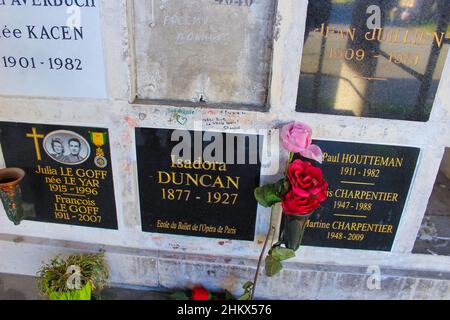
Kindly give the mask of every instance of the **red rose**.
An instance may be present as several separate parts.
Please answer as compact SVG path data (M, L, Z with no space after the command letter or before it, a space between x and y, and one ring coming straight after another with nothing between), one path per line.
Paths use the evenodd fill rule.
M209 300L209 291L202 287L195 287L192 292L192 300Z
M282 204L285 214L291 214L306 215L318 208L327 198L328 183L323 178L323 174L321 169L313 166L311 163L300 160L296 160L289 165L289 166L287 175L291 185L291 189L282 197Z
M319 202L317 198L298 197L292 190L285 194L282 198L282 206L285 214L292 215L306 215L312 212L319 207L321 203Z

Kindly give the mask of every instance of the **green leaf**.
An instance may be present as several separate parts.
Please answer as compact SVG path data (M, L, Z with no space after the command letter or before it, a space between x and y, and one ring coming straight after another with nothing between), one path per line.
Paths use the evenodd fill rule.
M272 205L281 201L281 199L278 195L277 188L275 184L270 184L260 187L256 188L254 194L256 199L261 206L268 208L272 206Z
M285 194L288 190L290 186L289 182L284 179L282 179L274 184L268 184L261 187L255 189L255 197L259 204L266 208L270 207L276 203L281 202L281 196Z
M243 286L243 289L248 290L252 288L254 284L253 283L252 281L250 281L246 282Z
M247 292L245 293L240 297L237 299L242 301L245 300L250 300L250 292Z
M188 296L185 292L176 292L170 295L170 296L172 300L190 300Z
M282 261L295 257L295 251L290 249L278 247L276 247L271 251L271 255L275 260Z
M275 275L281 271L282 269L282 265L280 261L275 259L270 255L268 255L265 260L265 267L266 275L269 277L271 277Z

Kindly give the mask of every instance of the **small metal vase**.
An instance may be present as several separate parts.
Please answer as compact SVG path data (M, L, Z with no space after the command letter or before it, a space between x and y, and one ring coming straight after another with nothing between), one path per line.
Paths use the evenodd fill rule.
M5 210L9 220L11 220L15 225L19 225L24 218L24 214L22 194L20 186L20 181L25 177L25 171L21 169L17 168L7 168L5 169L0 169L0 196Z
M302 242L303 237L307 222L313 213L312 211L310 214L304 215L290 215L283 213L282 218L281 225L282 229L280 235L280 241L289 249L296 251L298 250Z

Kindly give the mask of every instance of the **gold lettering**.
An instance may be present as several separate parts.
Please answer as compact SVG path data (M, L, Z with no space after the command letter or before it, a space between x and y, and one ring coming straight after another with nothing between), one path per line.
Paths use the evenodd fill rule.
M374 30L378 30L378 35L377 37L378 41L382 41L382 37L383 33L382 30L383 32L383 28L378 28L380 29L376 29Z
M231 178L233 177L227 176L226 176L228 184L227 185L227 189L230 189L230 182L234 186L236 190L239 190L239 183L240 177L235 177L235 179Z
M409 30L406 30L403 38L403 44L409 44L408 39L409 34Z
M191 174L186 173L186 185L189 186L191 185L189 181L191 181L193 184L194 185L198 187L198 175L195 175L195 179Z
M211 187L211 184L212 176L208 175L202 175L200 178L200 185L204 187ZM209 184L206 185L204 182L204 178L206 177L209 178L209 182L210 180Z
M213 187L218 187L222 189L226 188L225 187L225 186L222 181L220 177L221 176L217 176L217 177L213 185Z
M336 198L348 199L367 200L371 200L391 202L398 202L398 193L393 193L378 191L366 191L358 190L342 189L338 189L333 193Z
M190 160L176 159L176 156L172 155L171 158L171 168L188 169L200 170L211 171L220 171L225 172L227 171L227 167L226 163L210 162L206 161L202 162L200 158L199 158L192 162Z
M171 178L169 174L170 173L168 173L164 171L158 171L158 184L167 184L171 182ZM163 173L168 179L165 181L163 181L162 178Z
M342 157L342 163L351 164L378 166L391 167L402 167L404 158L398 158L378 156L365 155L343 154Z
M356 28L351 29L349 28L348 27L347 32L351 40L354 41L355 39L356 32Z
M175 185L182 185L184 180L183 179L184 174L181 174L179 175L180 181L176 181L177 173L173 172L171 173L172 179L172 183Z
M373 41L377 38L376 37L377 28L376 28L371 32L370 31L365 33L365 39L368 41ZM371 37L370 36L371 33Z
M306 224L306 227L310 228L314 228L329 229L331 225L330 223L326 223L321 221L317 221L311 222L313 221L308 220Z
M207 188L211 188L230 189L234 188L237 190L239 190L240 177L222 176L203 175L186 173L173 172L157 171L157 184L172 184L178 186L182 185L191 186L199 186Z
M422 45L424 44L423 40L424 36L424 32L422 31L416 33L415 39L413 44L416 45Z
M335 163L339 163L340 161L340 155L339 153L335 155L331 155L325 152L323 154L325 163L326 162Z
M364 223L359 223L353 222L353 223L338 221L336 221L332 223L332 229L336 230L351 231L365 232L386 233L393 233L393 225L374 224Z
M439 37L437 33L438 32L434 32L434 35L438 48L442 48L441 47L445 34L446 33L442 32L441 33L440 39Z

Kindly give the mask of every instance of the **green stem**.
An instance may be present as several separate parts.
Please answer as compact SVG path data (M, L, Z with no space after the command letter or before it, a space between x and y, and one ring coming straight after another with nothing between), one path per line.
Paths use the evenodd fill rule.
M285 178L287 178L287 177L289 166L292 161L294 157L295 153L291 152L289 154L289 159L286 166L285 173Z
M275 229L272 225L273 218L275 205L273 205L271 209L270 220L269 226L264 245L259 258L254 278L253 285L251 293L250 300L253 300L254 295L258 278L258 276L263 256L264 256L269 238L272 231L273 231L274 233Z
M293 159L295 154L292 152L290 152L289 157L289 163L287 164L290 164L291 163Z

